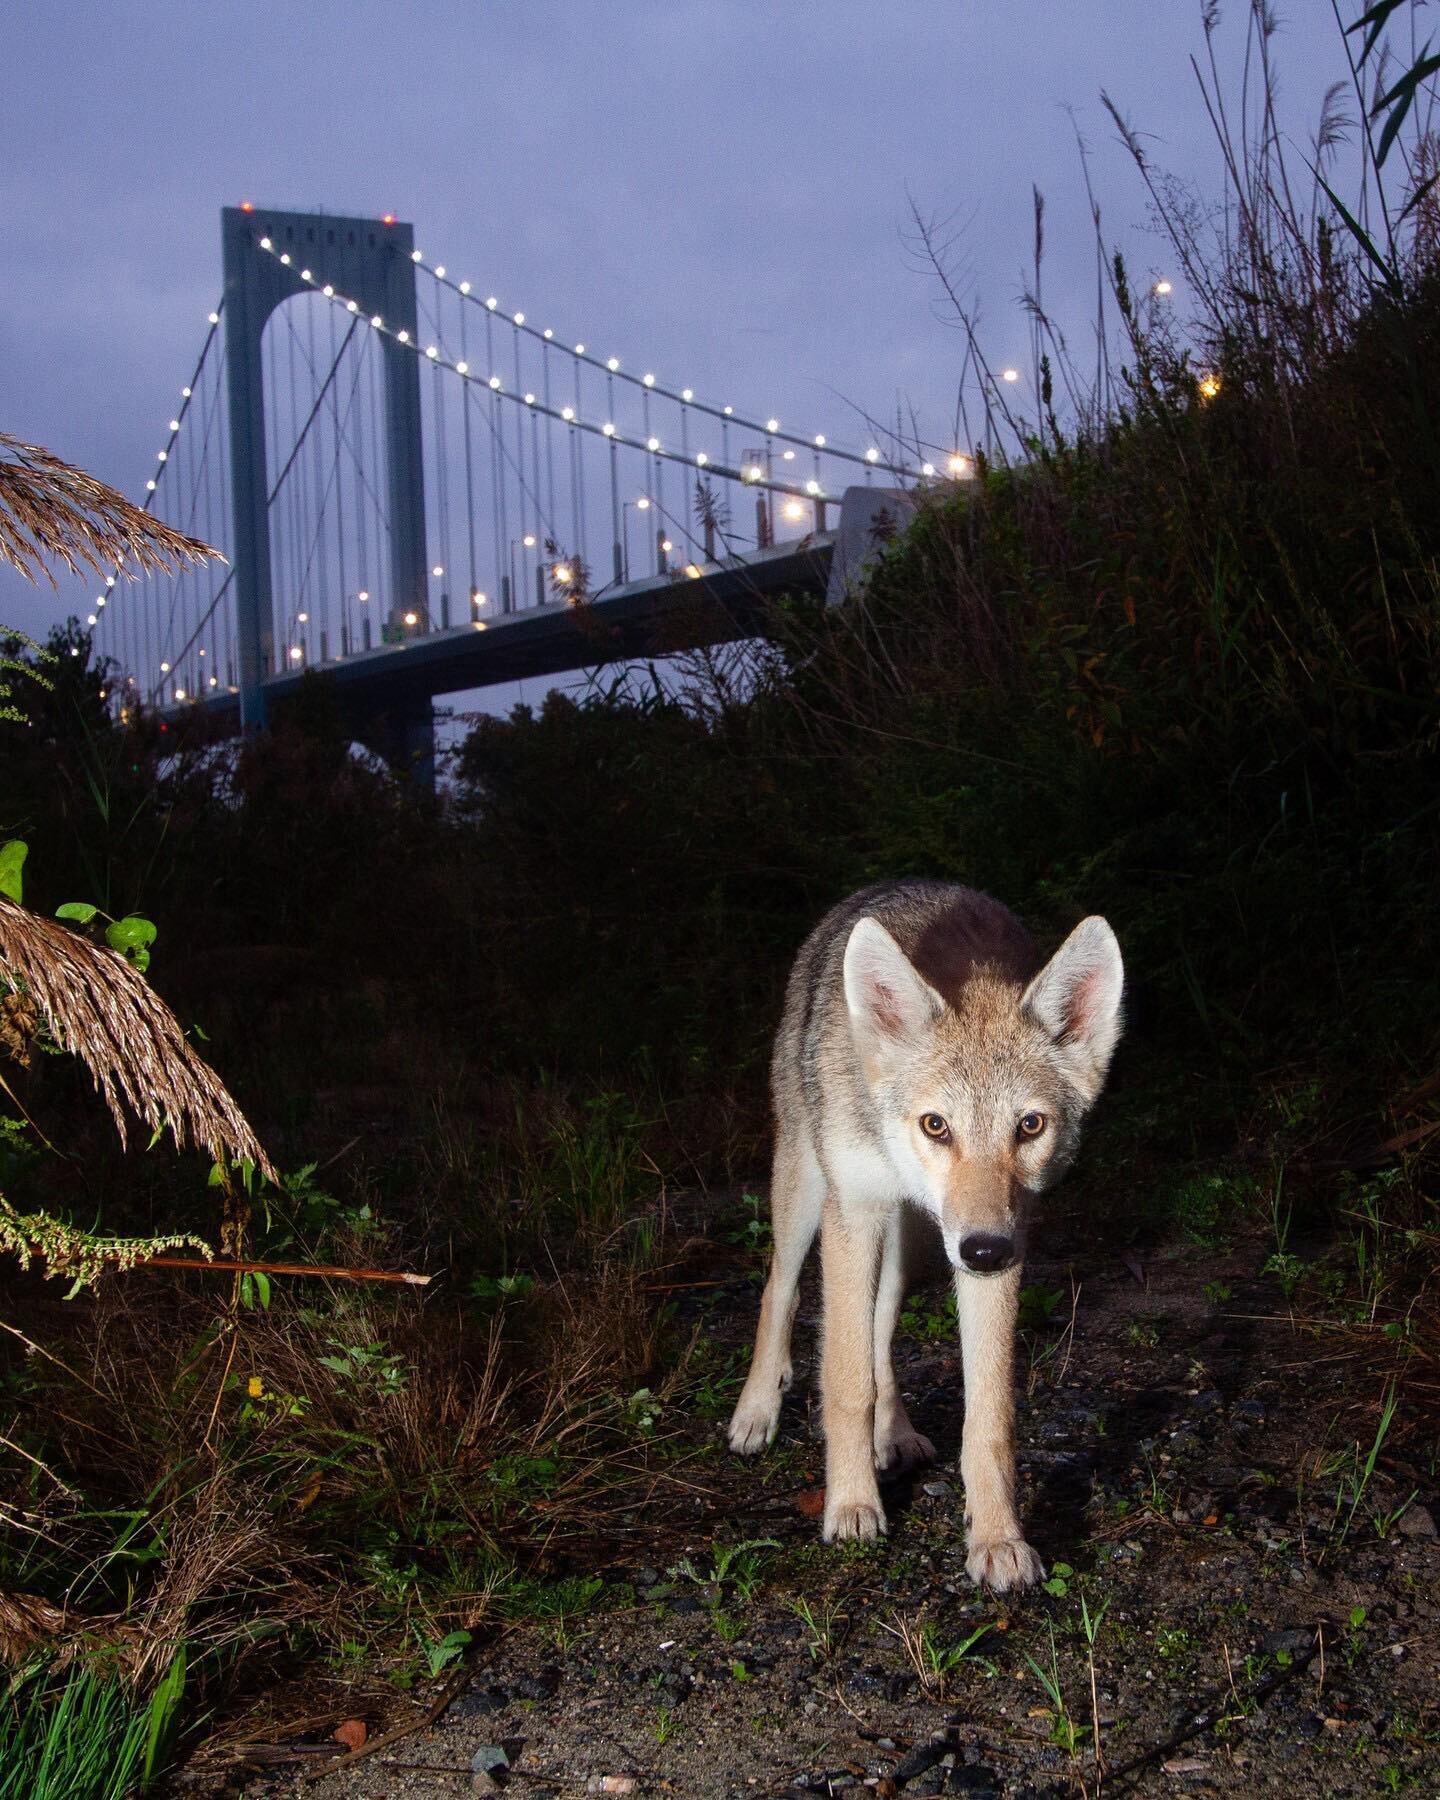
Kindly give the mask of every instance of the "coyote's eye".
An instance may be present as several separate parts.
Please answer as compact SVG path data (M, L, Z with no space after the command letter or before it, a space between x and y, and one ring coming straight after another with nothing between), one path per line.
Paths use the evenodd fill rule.
M934 1111L921 1116L920 1123L922 1131L933 1141L940 1143L948 1142L951 1136L950 1127L943 1116Z
M1045 1114L1036 1111L1029 1111L1021 1117L1018 1126L1018 1134L1021 1138L1032 1139L1038 1137L1045 1129L1047 1122Z

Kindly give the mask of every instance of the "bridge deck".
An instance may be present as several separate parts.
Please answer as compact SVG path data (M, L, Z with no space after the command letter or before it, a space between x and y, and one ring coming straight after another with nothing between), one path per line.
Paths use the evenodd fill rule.
M697 643L730 641L757 633L766 605L782 595L824 592L837 536L831 532L701 567L701 575L652 577L619 586L583 605L547 604L486 621L484 630L468 624L310 666L330 679L347 711L357 716L409 712L439 695L578 670L638 657L660 656ZM228 692L163 715L174 722L198 717L220 732L239 728L239 697ZM273 675L263 683L267 704L296 693L305 670Z

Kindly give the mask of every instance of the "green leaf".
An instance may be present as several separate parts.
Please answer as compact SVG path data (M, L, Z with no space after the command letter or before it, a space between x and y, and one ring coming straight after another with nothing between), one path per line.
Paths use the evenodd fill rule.
M1369 27L1369 32L1357 62L1363 64L1368 58L1389 17L1403 4L1405 0L1377 0L1361 16L1345 29L1345 36Z
M156 940L157 928L150 920L136 915L128 915L111 923L106 930L106 940L110 947L124 954L145 949Z
M97 915L99 908L90 903L75 902L62 905L56 911L56 918L60 920L71 921L81 925L88 925Z
M0 894L18 904L23 904L23 881L22 870L29 848L22 840L10 840L0 845Z

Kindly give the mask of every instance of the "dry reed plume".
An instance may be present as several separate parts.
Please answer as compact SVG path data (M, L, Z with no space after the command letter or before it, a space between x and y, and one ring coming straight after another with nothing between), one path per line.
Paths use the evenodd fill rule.
M0 975L31 998L55 1042L85 1062L116 1123L123 1144L128 1141L127 1105L154 1133L170 1127L179 1146L193 1141L221 1162L228 1157L251 1162L271 1180L277 1179L271 1162L225 1085L186 1041L178 1020L140 974L118 953L92 944L67 928L0 897Z
M129 502L116 490L44 450L0 431L0 558L33 581L43 574L55 585L49 563L57 561L75 575L87 568L102 576L130 565L134 570L165 574L220 554L202 541L175 530Z

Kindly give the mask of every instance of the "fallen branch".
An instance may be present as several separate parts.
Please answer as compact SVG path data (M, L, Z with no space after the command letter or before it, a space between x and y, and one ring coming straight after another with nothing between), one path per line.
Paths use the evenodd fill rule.
M373 1281L422 1286L428 1285L434 1277L427 1274L333 1266L261 1261L251 1261L158 1254L140 1259L129 1266L134 1269L171 1268L233 1274L253 1273L360 1281ZM43 1258L43 1250L33 1249L32 1254ZM114 1255L106 1260L119 1260Z

